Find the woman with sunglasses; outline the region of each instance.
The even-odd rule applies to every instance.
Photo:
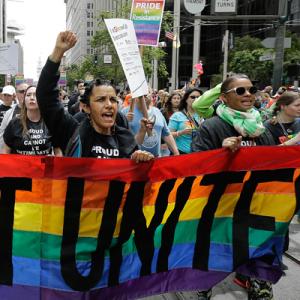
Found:
[[[58,71],[60,64],[65,52],[75,46],[77,39],[76,35],[70,31],[66,31],[58,34],[54,49],[42,70],[37,89],[38,100],[42,115],[49,130],[66,156],[77,157],[112,158],[130,158],[138,162],[151,160],[154,157],[149,152],[138,150],[134,135],[127,129],[116,125],[116,117],[118,109],[118,101],[115,88],[110,84],[104,81],[98,80],[94,80],[86,88],[82,97],[84,111],[87,113],[88,117],[79,124],[71,115],[67,113],[58,98],[57,82],[59,81]]]
[[[201,121],[201,119],[198,114],[195,113],[192,107],[192,103],[201,96],[202,91],[196,88],[192,88],[194,89],[187,90],[184,95],[180,102],[179,107],[179,111],[174,113],[171,117],[169,121],[169,125],[168,126],[176,142],[180,154],[186,154],[191,153],[192,134],[195,130],[199,128]]]
[[[270,145],[275,145],[273,137],[265,128],[262,122],[259,112],[253,107],[257,90],[246,75],[240,74],[236,74],[228,78],[220,85],[213,90],[203,94],[193,106],[195,110],[210,118],[204,121],[194,137],[192,144],[192,148],[194,152],[216,149],[224,147],[234,151],[243,146]],[[255,278],[250,278],[237,274],[235,282],[248,289],[248,300],[258,300],[260,299],[269,300],[273,299],[272,284]],[[210,299],[211,291],[198,292],[200,299]],[[223,102],[215,103],[218,98]]]
[[[223,147],[229,148],[234,151],[241,146],[274,145],[274,140],[270,133],[266,131],[261,119],[259,112],[253,108],[255,101],[255,95],[257,90],[246,75],[241,74],[237,74],[226,79],[221,86],[220,89],[219,99],[223,102],[219,102],[218,105],[212,105],[206,108],[207,112],[205,116],[213,115],[212,117],[206,120],[202,125],[200,129],[195,136],[192,146],[194,152],[216,149]],[[201,99],[205,94],[198,99],[198,106]],[[214,96],[216,98],[216,90]],[[196,106],[196,111],[199,111]],[[207,99],[204,99],[207,103]]]
[[[26,90],[24,96],[24,101],[22,105],[20,114],[11,120],[5,130],[3,135],[4,145],[2,149],[2,153],[7,154],[38,155],[50,155],[55,154],[61,156],[60,148],[53,149],[53,145],[52,138],[42,118],[36,97],[36,86],[29,86]]]

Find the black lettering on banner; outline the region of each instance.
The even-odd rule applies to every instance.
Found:
[[[0,181],[1,198],[0,203],[0,256],[0,284],[7,285],[12,285],[13,279],[12,249],[13,229],[14,218],[15,198],[16,190],[28,191],[32,191],[32,178],[1,178]]]
[[[200,218],[197,230],[197,235],[195,245],[194,255],[193,262],[193,268],[200,269],[206,271],[208,270],[208,266],[210,243],[210,235],[213,223],[215,213],[217,209],[220,200],[225,191],[228,184],[237,183],[242,183],[246,172],[222,172],[224,173],[211,174],[205,175],[201,181],[200,186],[205,186],[214,185],[208,198],[207,203],[203,210],[201,218]]]
[[[233,220],[233,267],[236,268],[249,260],[249,227],[260,230],[275,231],[275,218],[268,216],[262,216],[250,214],[250,208],[253,195],[259,183],[274,182],[293,182],[294,169],[283,169],[281,170],[253,171],[248,181],[245,182],[238,201],[234,211]]]
[[[294,216],[300,209],[300,177],[299,175],[296,179],[294,185],[295,183],[295,191],[296,201],[296,205],[294,213]]]
[[[133,230],[135,230],[135,242],[141,261],[144,261],[147,257],[143,255],[147,252],[147,245],[148,243],[146,233],[146,221],[145,217],[142,213],[145,182],[133,182],[129,188],[123,210],[123,215],[120,227],[120,231],[117,242],[110,250],[110,265],[109,282],[109,286],[113,286],[118,284],[119,280],[120,270],[122,262],[122,246],[130,237]]]
[[[196,178],[195,176],[191,176],[184,179],[184,180],[178,188],[176,195],[176,200],[174,209],[163,227],[162,232],[162,240],[161,247],[159,251],[157,263],[157,272],[161,272],[168,271],[168,258],[170,254],[174,240],[176,226],[178,222],[181,213],[189,197],[191,190],[193,184]]]
[[[120,232],[118,242],[111,250],[111,264],[109,280],[109,286],[117,285],[119,281],[120,269],[122,261],[122,244],[128,240],[133,230],[135,231],[135,242],[138,254],[142,264],[140,274],[141,276],[150,275],[151,273],[151,266],[154,254],[154,235],[157,228],[161,223],[168,204],[168,197],[175,184],[176,179],[172,179],[164,182],[161,184],[155,203],[155,212],[148,229],[147,226],[146,219],[143,213],[143,200],[145,183],[132,183],[128,193],[123,212],[123,216],[120,228]]]
[[[74,178],[69,178],[68,181],[65,208],[64,223],[61,252],[61,269],[62,275],[66,283],[73,289],[79,291],[87,291],[93,288],[98,283],[101,278],[103,271],[105,254],[105,250],[109,248],[111,244],[117,220],[118,211],[121,203],[125,185],[125,183],[115,181],[111,181],[110,183],[108,195],[106,200],[101,224],[97,240],[97,249],[91,253],[91,268],[88,276],[83,276],[78,272],[76,264],[76,245],[79,233],[80,215],[84,190],[84,179]]]

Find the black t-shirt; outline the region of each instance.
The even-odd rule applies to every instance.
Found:
[[[272,135],[274,139],[276,144],[280,144],[290,139],[296,134],[300,131],[300,120],[295,120],[294,122],[286,123],[280,123],[282,124],[277,123],[273,125],[270,121],[265,122],[265,127],[268,128]]]
[[[11,106],[6,106],[3,104],[1,104],[0,107],[0,126],[4,117],[5,112],[9,110],[10,108],[11,110]]]
[[[52,153],[52,148],[51,137],[46,126],[43,121],[33,122],[27,119],[27,126],[28,130],[27,134],[23,135],[23,130],[20,118],[13,118],[10,122],[6,128],[3,137],[6,145],[11,148],[11,153],[15,154],[32,155],[48,155]]]
[[[93,144],[89,157],[100,158],[120,158],[120,154],[119,147],[117,140],[114,135],[105,135],[94,132]]]

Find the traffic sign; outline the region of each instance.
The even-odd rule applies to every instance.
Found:
[[[268,37],[270,38],[266,38],[260,43],[266,48],[275,48],[275,44],[276,38],[274,37]],[[291,38],[285,38],[284,41],[284,48],[291,48]]]
[[[259,61],[261,62],[273,60],[275,57],[274,53],[265,53],[265,54],[259,57]]]
[[[206,1],[207,0],[184,0],[184,6],[187,11],[192,14],[198,14],[202,12],[205,7]]]

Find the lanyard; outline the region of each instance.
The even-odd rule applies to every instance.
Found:
[[[195,129],[199,127],[199,124],[196,119],[192,116],[191,116],[189,112],[184,109],[183,111],[182,111],[185,116],[186,116],[190,123],[191,127],[195,128]]]

